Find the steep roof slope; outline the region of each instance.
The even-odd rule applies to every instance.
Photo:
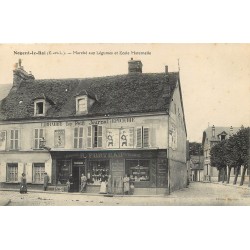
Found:
[[[11,84],[0,84],[0,101],[7,96],[12,86]]]
[[[177,81],[178,73],[174,72],[169,74],[161,73],[151,73],[119,75],[113,76],[91,78],[79,79],[55,79],[33,80],[27,80],[22,82],[18,89],[11,90],[8,96],[1,101],[0,108],[0,120],[44,119],[47,118],[73,117],[81,117],[76,114],[75,98],[79,93],[83,91],[94,94],[97,100],[91,107],[87,115],[84,116],[112,115],[121,114],[166,111],[167,109]],[[41,96],[45,96],[47,100],[51,100],[50,107],[47,112],[46,117],[34,117],[34,100]]]

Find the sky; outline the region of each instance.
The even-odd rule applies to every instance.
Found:
[[[250,125],[250,44],[164,44],[159,44],[32,44],[0,44],[0,84],[8,84],[12,83],[12,71],[19,58],[22,59],[22,65],[27,72],[31,71],[36,79],[80,78],[112,75],[127,74],[128,68],[128,62],[131,58],[143,61],[143,73],[158,72],[164,72],[166,64],[170,72],[180,70],[180,76],[184,108],[187,130],[187,140],[192,141],[201,142],[203,132],[209,125],[222,126],[233,126],[237,127]],[[46,55],[33,54],[25,55],[18,52],[45,52]],[[132,52],[147,52],[146,55],[133,54]],[[103,55],[102,52],[109,52]]]

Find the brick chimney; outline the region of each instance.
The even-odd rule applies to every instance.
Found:
[[[143,66],[141,61],[139,60],[133,60],[133,59],[132,57],[130,61],[128,61],[128,73],[142,73],[142,66]]]
[[[30,73],[32,72],[28,73],[26,72],[21,64],[22,62],[20,58],[18,62],[18,63],[15,64],[15,69],[13,71],[13,86],[12,88],[16,89],[20,86],[21,82],[25,81],[26,80],[33,80],[36,78]]]

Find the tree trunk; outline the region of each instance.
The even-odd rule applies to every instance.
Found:
[[[218,174],[218,182],[222,181],[221,180],[220,176],[221,178],[221,169],[219,169]]]
[[[230,181],[231,167],[230,165],[228,168],[228,169],[227,183],[231,182]]]
[[[247,168],[245,165],[243,168],[243,172],[241,177],[240,186],[242,186],[244,184],[245,174]]]
[[[226,179],[226,167],[223,167],[222,171],[223,169],[222,175],[223,173],[222,179],[222,183],[224,183]]]
[[[233,184],[235,185],[237,182],[237,180],[239,172],[239,168],[237,165],[236,170],[235,176]]]

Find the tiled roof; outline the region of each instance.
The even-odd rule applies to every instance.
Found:
[[[12,86],[10,85],[12,84],[0,84],[0,101],[7,96]]]
[[[209,141],[220,141],[219,137],[217,136],[224,132],[226,132],[229,136],[230,132],[231,134],[230,127],[219,127],[215,126],[215,137],[212,137],[212,127],[208,127],[203,133],[202,145],[203,143],[204,145],[204,141],[207,137]],[[239,129],[240,131],[240,127],[233,127],[233,129],[232,133],[234,133],[235,134]]]
[[[75,100],[76,96],[83,92],[90,93],[95,96],[97,101],[90,108],[88,114],[83,116],[113,115],[162,111],[167,111],[178,77],[178,73],[174,72],[167,75],[164,73],[139,73],[102,77],[79,79],[59,79],[29,80],[23,81],[17,89],[13,89],[6,98],[1,101],[0,108],[0,120],[42,119],[47,118],[74,117],[80,117],[76,113]],[[49,108],[45,117],[34,117],[34,99],[43,96],[51,102]]]

